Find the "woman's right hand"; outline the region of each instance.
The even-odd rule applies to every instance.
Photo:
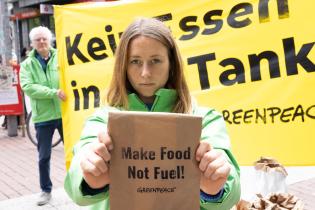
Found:
[[[83,172],[83,177],[86,182],[90,187],[94,189],[98,189],[103,187],[110,183],[109,174],[109,167],[108,163],[111,158],[110,151],[114,148],[110,137],[107,132],[103,132],[98,134],[98,141],[94,143],[94,142],[88,145],[89,147],[84,154],[80,162],[80,165]]]

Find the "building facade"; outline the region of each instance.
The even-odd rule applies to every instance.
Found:
[[[31,29],[37,26],[46,26],[55,34],[55,28],[53,12],[53,5],[60,5],[85,2],[96,1],[94,0],[4,0],[5,4],[9,5],[9,9],[8,13],[9,15],[9,19],[13,27],[12,31],[14,43],[12,47],[16,55],[19,62],[21,61],[21,53],[23,50],[23,48],[30,49],[30,41],[28,35]],[[53,38],[53,45],[55,48],[55,36]],[[105,0],[96,0],[99,1],[107,1]]]
[[[13,48],[12,44],[14,43],[13,36],[13,26],[11,22],[7,20],[9,20],[9,5],[4,1],[0,1],[0,65],[9,65],[9,58],[10,60],[12,56],[12,52],[11,54]]]

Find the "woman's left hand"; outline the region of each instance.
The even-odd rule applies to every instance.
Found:
[[[201,171],[201,176],[200,187],[202,191],[206,193],[211,195],[215,195],[223,188],[226,181],[229,175],[231,168],[231,166],[223,152],[219,150],[213,149],[210,143],[206,141],[201,141],[196,151],[196,159],[199,163],[199,168]]]

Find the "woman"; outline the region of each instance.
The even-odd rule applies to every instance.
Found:
[[[225,126],[222,116],[212,109],[198,107],[192,102],[183,73],[183,65],[179,51],[168,27],[158,20],[149,18],[136,19],[124,32],[116,52],[116,59],[113,76],[107,97],[109,106],[100,110],[88,119],[79,142],[74,149],[74,157],[65,181],[65,189],[73,200],[80,205],[93,205],[94,209],[109,209],[108,187],[110,183],[108,171],[109,167],[107,163],[110,159],[110,152],[113,148],[112,142],[106,131],[109,110],[119,110],[165,112],[172,112],[199,115],[203,117],[201,141],[196,151],[196,159],[202,174],[200,184],[200,209],[222,210],[231,208],[239,199],[240,194],[239,171],[238,165],[230,151],[230,145]]]

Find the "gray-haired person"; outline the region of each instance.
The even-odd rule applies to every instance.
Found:
[[[43,205],[49,202],[51,198],[52,183],[50,177],[50,170],[51,148],[53,133],[57,129],[61,137],[63,136],[61,115],[60,106],[60,100],[66,100],[66,95],[59,87],[59,72],[57,60],[57,50],[51,47],[52,33],[48,28],[41,26],[31,29],[29,36],[33,50],[29,53],[27,58],[21,63],[20,79],[22,88],[25,94],[30,97],[32,112],[32,116],[36,131],[36,136],[38,143],[37,149],[38,151],[38,159],[41,192],[37,205]]]

